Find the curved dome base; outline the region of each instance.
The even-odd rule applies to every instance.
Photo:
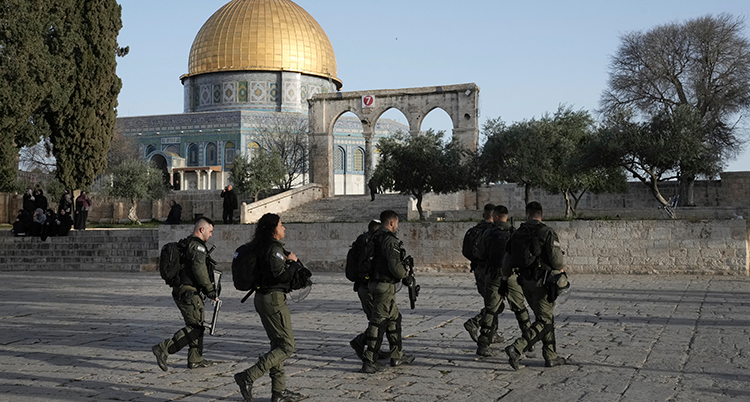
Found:
[[[247,110],[308,113],[308,107],[307,100],[320,93],[335,92],[337,87],[335,82],[318,77],[294,72],[281,72],[258,71],[254,72],[225,72],[204,74],[183,78],[184,92],[184,113],[227,110]]]

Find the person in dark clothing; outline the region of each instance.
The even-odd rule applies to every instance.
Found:
[[[41,234],[42,228],[46,220],[46,216],[44,212],[41,208],[35,210],[31,224],[30,229],[28,234],[32,236],[38,236]]]
[[[41,209],[45,212],[48,208],[48,201],[46,197],[45,197],[42,189],[38,189],[34,195],[35,199],[35,207]]]
[[[371,202],[375,200],[375,194],[376,196],[378,190],[378,186],[374,178],[372,178],[368,181],[368,185],[371,197]]]
[[[164,224],[179,224],[181,221],[181,213],[182,209],[181,205],[174,200],[170,200],[170,210],[167,218]]]
[[[57,216],[51,208],[46,209],[46,219],[42,227],[40,235],[41,240],[45,242],[48,237],[57,236]]]
[[[67,215],[71,217],[72,211],[72,196],[69,190],[65,190],[64,194],[60,199],[58,203],[58,215],[64,210]]]
[[[238,200],[236,195],[233,189],[232,185],[227,185],[220,195],[223,199],[223,220],[225,224],[232,224],[233,222],[234,211],[238,206]]]
[[[17,216],[15,221],[13,222],[13,226],[12,233],[16,236],[25,236],[29,230],[31,225],[32,219],[31,215],[24,209],[20,209]]]
[[[34,212],[36,208],[35,202],[35,198],[32,193],[32,189],[27,189],[23,196],[23,208],[29,215],[33,215]]]
[[[92,205],[92,201],[88,196],[85,191],[81,191],[81,194],[76,199],[75,205],[76,211],[74,228],[77,230],[86,230],[86,223],[89,210]]]
[[[73,225],[73,221],[71,216],[63,209],[59,213],[52,229],[56,234],[58,236],[66,236],[69,234],[70,230]]]

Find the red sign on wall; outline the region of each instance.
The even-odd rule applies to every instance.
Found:
[[[375,97],[371,95],[366,95],[362,97],[362,107],[365,108],[370,108],[374,107],[375,101]]]

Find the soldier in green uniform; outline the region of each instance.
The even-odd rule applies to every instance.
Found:
[[[480,253],[486,256],[486,275],[485,279],[484,306],[480,314],[480,331],[477,343],[478,347],[476,353],[481,356],[491,356],[490,346],[495,336],[498,323],[498,316],[504,309],[503,296],[499,291],[503,284],[501,273],[502,262],[506,252],[506,244],[512,233],[512,228],[508,220],[509,213],[507,207],[499,205],[494,207],[491,218],[494,224],[484,232],[480,240],[478,249]],[[522,294],[519,303],[524,307],[525,305]],[[508,303],[518,303],[517,299]]]
[[[156,357],[157,363],[163,371],[168,371],[167,362],[168,355],[176,353],[185,346],[189,346],[188,359],[188,368],[193,369],[206,367],[216,363],[203,359],[204,311],[204,303],[201,293],[211,300],[217,300],[216,289],[210,279],[208,264],[209,259],[206,242],[212,235],[214,225],[210,219],[202,217],[195,223],[193,232],[187,239],[187,245],[185,253],[185,266],[180,272],[180,285],[173,288],[172,296],[185,321],[185,327],[176,332],[173,336],[152,347],[152,351]]]
[[[363,280],[355,283],[354,287],[360,300],[363,310],[369,322],[371,316],[373,305],[372,296],[369,291],[369,280]],[[354,350],[358,357],[362,359],[364,354],[364,350],[366,346],[366,333],[362,332],[350,341],[350,345]],[[379,229],[381,222],[378,220],[372,220],[368,225],[368,231],[360,235],[361,236],[373,235]]]
[[[370,374],[377,372],[382,368],[377,361],[377,355],[385,333],[390,346],[390,364],[394,367],[412,363],[415,357],[403,353],[401,327],[402,318],[395,300],[395,284],[399,281],[408,281],[408,272],[402,262],[403,254],[401,243],[394,233],[398,230],[399,220],[398,213],[387,209],[380,214],[381,225],[375,235],[375,253],[373,263],[374,269],[369,285],[369,291],[372,296],[373,307],[366,333],[367,348],[363,355],[363,366],[361,372]]]
[[[486,261],[480,260],[476,258],[471,251],[463,250],[464,254],[471,253],[470,264],[470,271],[474,273],[478,293],[484,298],[485,293]],[[492,217],[492,211],[496,205],[490,203],[485,205],[483,211],[483,220],[467,232],[468,237],[470,231],[477,230],[480,234],[477,241],[487,229],[491,228],[493,224]],[[478,342],[478,332],[480,328],[480,322],[483,312],[481,311],[465,322],[464,326],[473,341]],[[499,338],[496,342],[502,342]]]
[[[510,238],[508,248],[508,263],[503,265],[503,278],[509,278],[514,268],[518,270],[517,279],[520,283],[525,297],[535,315],[535,322],[511,345],[504,349],[514,370],[518,370],[522,353],[527,347],[539,341],[543,344],[542,352],[546,368],[566,364],[566,359],[557,355],[554,328],[554,301],[548,300],[548,281],[555,275],[564,271],[563,256],[558,236],[555,231],[542,223],[543,212],[541,204],[531,201],[526,207],[526,221]]]
[[[256,226],[255,234],[250,244],[257,252],[261,281],[260,289],[255,292],[254,304],[271,344],[271,350],[259,358],[257,363],[248,369],[233,375],[245,401],[252,401],[252,383],[268,372],[271,378],[272,394],[271,402],[289,402],[298,401],[306,397],[286,389],[283,363],[294,352],[295,342],[291,324],[290,312],[286,302],[286,294],[292,290],[292,284],[297,268],[297,258],[295,254],[284,249],[284,244],[280,242],[285,236],[285,229],[278,215],[267,213],[261,217]]]

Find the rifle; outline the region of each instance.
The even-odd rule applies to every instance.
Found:
[[[214,305],[213,316],[209,324],[204,322],[204,326],[208,329],[210,335],[214,336],[216,331],[218,316],[222,303],[222,301],[218,298],[221,291],[221,286],[220,279],[222,275],[221,271],[215,269],[216,262],[211,258],[210,253],[215,249],[214,245],[208,252],[207,265],[209,269],[210,278],[216,290],[217,297],[216,300],[212,301]]]
[[[406,284],[408,288],[410,305],[411,309],[415,309],[415,304],[418,297],[421,286],[417,284],[416,279],[414,273],[414,262],[412,256],[408,256],[403,259],[403,263],[405,267],[408,267],[409,271],[407,277]]]

